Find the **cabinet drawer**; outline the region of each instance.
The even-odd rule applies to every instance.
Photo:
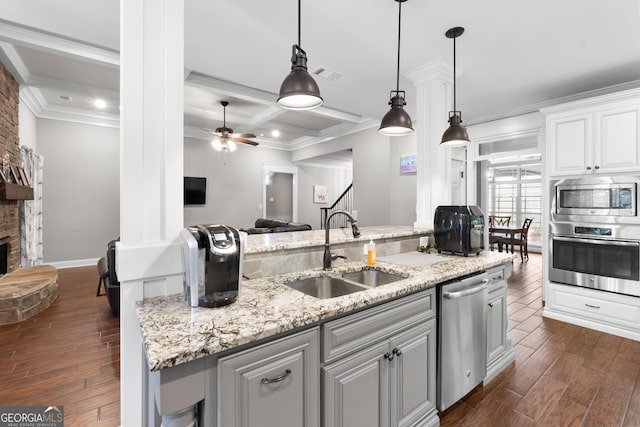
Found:
[[[596,320],[615,325],[638,330],[640,323],[640,304],[637,298],[572,286],[552,284],[550,288],[549,303],[552,308],[572,313],[588,319]]]
[[[393,301],[326,323],[323,327],[323,361],[327,363],[370,345],[378,340],[386,338],[401,328],[435,317],[435,288],[427,290]]]
[[[221,426],[230,427],[276,426],[287,427],[319,427],[319,343],[317,327],[309,330],[222,358],[218,362],[218,412]]]

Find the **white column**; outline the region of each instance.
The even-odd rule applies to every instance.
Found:
[[[145,389],[143,383],[144,355],[134,302],[153,296],[180,292],[182,287],[180,254],[176,239],[183,224],[182,182],[183,170],[183,95],[184,51],[184,0],[120,0],[121,46],[120,93],[121,106],[120,127],[120,241],[117,247],[117,274],[121,284],[121,401],[121,426],[143,426],[143,400]]]
[[[426,228],[433,228],[433,216],[435,209],[438,205],[445,205],[450,203],[450,191],[448,181],[450,170],[450,149],[439,146],[443,132],[448,128],[448,116],[451,104],[452,95],[453,71],[452,67],[441,59],[437,59],[415,69],[405,75],[416,85],[417,104],[416,127],[417,151],[417,194],[415,227]]]

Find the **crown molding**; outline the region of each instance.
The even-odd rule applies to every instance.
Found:
[[[26,86],[21,86],[19,92],[19,99],[32,113],[37,119],[43,111],[47,103],[41,93],[37,88],[33,88]]]
[[[640,80],[633,80],[633,81],[575,94],[523,106],[484,116],[478,116],[467,118],[467,127],[475,125],[530,113],[540,112],[547,114],[551,112],[560,111],[567,108],[578,108],[582,106],[586,106],[606,100],[611,101],[617,98],[622,99],[640,95]]]
[[[83,96],[91,98],[102,98],[113,103],[118,104],[120,95],[119,91],[70,82],[38,75],[31,75],[25,81],[24,85],[42,89],[47,89],[62,92],[70,95]]]
[[[13,44],[56,54],[117,69],[119,68],[120,62],[120,55],[118,51],[112,50],[65,38],[0,19],[0,40],[8,42]]]
[[[449,84],[453,84],[453,66],[439,57],[433,60],[414,68],[403,75],[417,86],[435,80],[441,80]],[[460,70],[456,74],[461,75]]]
[[[304,137],[294,140],[291,144],[290,151],[294,151],[332,140],[341,137],[379,126],[379,120],[373,119],[366,119],[355,125],[351,125],[347,123],[343,123],[324,130],[319,132],[319,137]]]
[[[21,86],[30,78],[30,72],[24,63],[13,45],[6,42],[0,42],[0,60]]]

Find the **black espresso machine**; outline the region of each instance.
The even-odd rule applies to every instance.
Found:
[[[471,253],[479,254],[484,248],[484,215],[481,209],[477,206],[457,205],[451,206],[438,206],[435,211],[434,218],[434,233],[435,243],[438,253],[447,252],[454,254],[461,254],[465,256]]]
[[[242,271],[244,247],[246,238],[245,234],[232,227],[223,225],[198,225],[184,228],[180,233],[184,274],[183,278],[185,299],[188,305],[192,307],[218,307],[233,303],[237,298],[242,278]]]

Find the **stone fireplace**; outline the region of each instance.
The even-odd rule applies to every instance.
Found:
[[[19,118],[19,84],[0,62],[0,152],[1,166],[4,170],[6,165],[11,164],[17,165],[19,161],[19,138],[18,134]],[[18,268],[20,260],[19,250],[20,246],[19,225],[19,200],[0,200],[0,237],[6,237],[6,243],[7,271],[10,272]]]

